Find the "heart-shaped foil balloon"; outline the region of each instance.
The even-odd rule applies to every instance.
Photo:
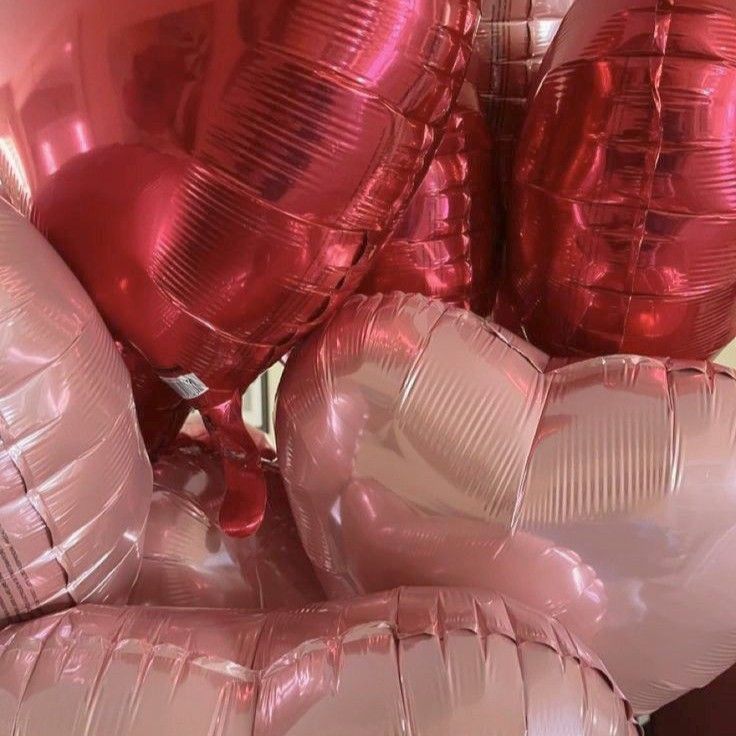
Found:
[[[117,338],[137,348],[163,378],[204,412],[219,441],[230,489],[221,520],[230,532],[243,535],[256,529],[265,508],[265,485],[253,466],[259,456],[240,420],[240,390],[324,318],[359,284],[372,251],[380,244],[425,171],[463,79],[478,15],[476,0],[268,0],[215,0],[194,4],[189,0],[33,0],[0,5],[0,176],[13,201],[32,216],[86,286]]]
[[[424,179],[392,235],[372,260],[369,272],[359,287],[363,294],[389,293],[395,291],[424,294],[487,316],[492,306],[500,261],[495,251],[498,232],[497,193],[491,166],[492,147],[474,88],[466,82],[461,91],[437,152]]]
[[[403,583],[487,586],[557,616],[599,653],[637,711],[646,712],[711,679],[736,660],[736,376],[729,370],[702,362],[676,362],[629,356],[590,359],[549,371],[547,356],[509,333],[469,313],[417,296],[395,296],[351,299],[327,327],[290,358],[280,392],[277,419],[278,452],[294,513],[308,552],[331,596],[384,589]]]
[[[525,120],[529,94],[533,88],[544,55],[555,37],[563,18],[574,0],[481,0],[481,21],[476,35],[474,51],[467,78],[479,91],[482,106],[495,144],[493,151],[493,172],[497,177],[504,203],[508,204],[508,191],[512,177],[514,151]]]
[[[224,611],[87,606],[0,632],[0,736],[112,736],[172,736],[336,736],[406,734],[445,736],[636,736],[629,708],[597,659],[556,622],[492,593],[410,587],[352,601],[316,604],[270,614]]]
[[[140,541],[151,498],[151,471],[136,424],[128,374],[111,338],[88,296],[63,262],[32,225],[5,203],[0,201],[0,626],[86,601],[124,603],[140,570]],[[4,721],[2,699],[0,695],[0,721]]]
[[[675,1],[671,0],[581,0],[574,5],[544,63],[520,143],[516,163],[509,240],[509,268],[496,318],[552,354],[586,356],[626,352],[691,359],[713,356],[736,335],[736,147],[736,5],[730,0]]]

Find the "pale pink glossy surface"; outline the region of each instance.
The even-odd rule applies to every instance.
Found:
[[[635,736],[625,703],[606,677],[597,661],[558,624],[494,594],[457,590],[403,589],[345,603],[323,603],[268,615],[221,611],[87,607],[0,632],[0,736],[271,736],[372,736],[410,733],[419,736]]]
[[[136,423],[128,374],[111,338],[84,290],[43,237],[5,202],[0,203],[0,625],[82,602],[124,602],[133,584],[140,562],[139,542],[151,498],[151,471]]]
[[[492,147],[484,119],[479,110],[477,94],[471,84],[465,83],[451,115],[440,145],[427,173],[392,235],[372,260],[368,274],[361,283],[359,291],[366,294],[401,292],[423,294],[472,310],[481,315],[489,314],[493,302],[500,264],[497,242],[499,233],[497,192],[491,166]]]
[[[517,153],[509,240],[509,269],[497,318],[552,354],[585,356],[624,352],[703,359],[715,354],[736,336],[736,188],[733,175],[736,163],[736,7],[731,0],[674,1],[670,0],[579,0],[567,16],[544,64]]]
[[[548,371],[549,357],[517,337],[468,313],[423,298],[398,296],[351,299],[326,329],[291,356],[280,392],[277,420],[278,451],[293,508],[307,551],[331,595],[355,594],[405,584],[479,585],[508,594],[558,617],[597,651],[637,710],[648,711],[709,680],[736,660],[736,378],[730,370],[709,364],[624,356],[586,360]]]
[[[463,79],[478,15],[477,0],[215,0],[194,4],[189,0],[33,0],[0,5],[0,169],[11,199],[34,218],[88,290],[116,337],[136,347],[162,376],[179,380],[184,395],[205,410],[224,456],[230,494],[222,522],[231,533],[246,534],[258,527],[265,507],[265,487],[255,468],[257,458],[240,423],[236,395],[336,308],[357,287],[373,251],[382,242],[425,171]]]
[[[221,463],[206,443],[183,436],[154,465],[154,493],[143,542],[141,571],[129,601],[132,605],[260,609],[270,610],[280,607],[296,607],[322,599],[324,594],[299,539],[278,468],[270,462],[264,465],[269,492],[266,518],[258,531],[247,539],[234,539],[224,535],[215,522],[226,490]]]

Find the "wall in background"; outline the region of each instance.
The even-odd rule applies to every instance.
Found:
[[[260,429],[268,435],[271,441],[275,445],[274,424],[275,400],[278,387],[284,368],[281,363],[277,363],[248,388],[243,399],[243,418],[245,422]]]
[[[732,368],[736,368],[736,341],[734,341],[717,357],[716,362]]]

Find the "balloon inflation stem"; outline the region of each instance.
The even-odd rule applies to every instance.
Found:
[[[215,406],[200,408],[204,422],[222,462],[227,490],[220,509],[219,521],[222,531],[229,536],[239,538],[251,536],[259,529],[264,517],[267,499],[266,482],[259,451],[253,438],[247,430],[242,418],[241,394],[237,392],[228,400]]]

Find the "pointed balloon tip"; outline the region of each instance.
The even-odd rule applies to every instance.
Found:
[[[235,484],[229,483],[228,490],[220,510],[219,521],[222,530],[228,537],[241,538],[249,537],[258,531],[264,519],[267,495],[265,478],[261,467],[243,469]]]

